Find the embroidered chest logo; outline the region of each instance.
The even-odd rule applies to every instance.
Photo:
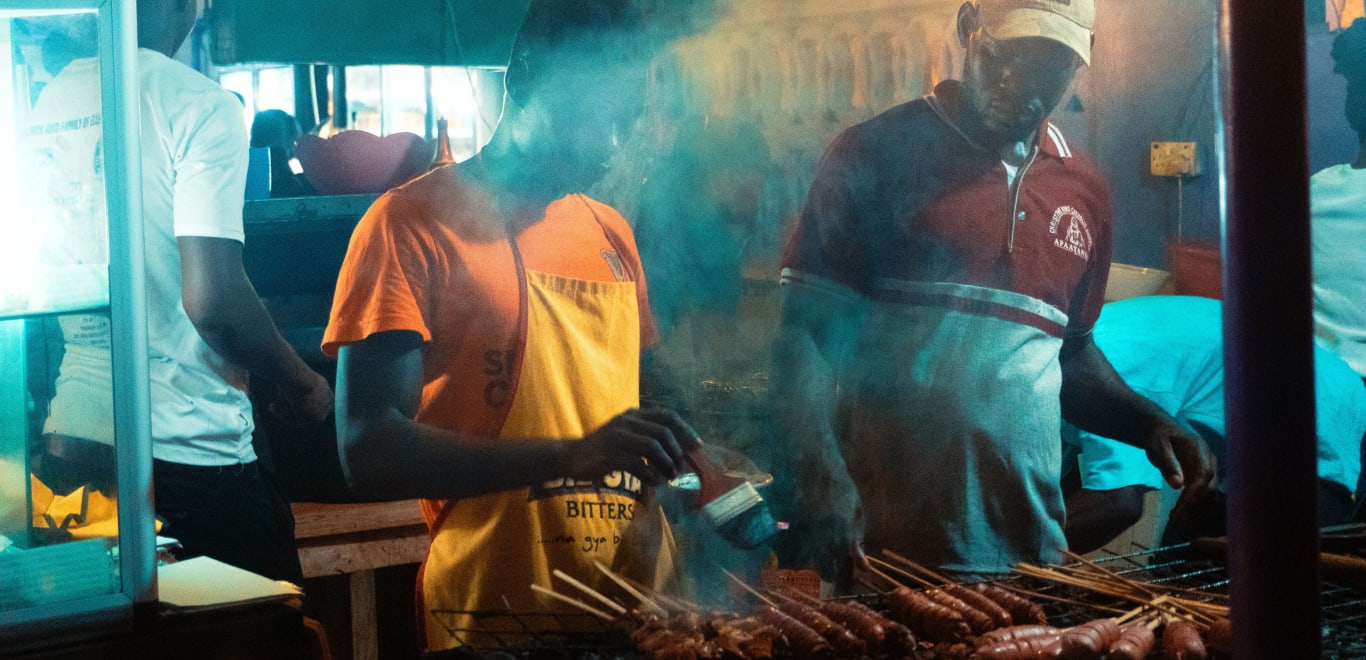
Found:
[[[627,275],[625,267],[619,255],[615,251],[604,249],[599,253],[611,270],[617,282],[627,281]]]
[[[1053,243],[1057,247],[1084,259],[1089,259],[1089,253],[1093,243],[1089,226],[1081,214],[1074,208],[1070,206],[1063,206],[1056,209],[1049,224],[1049,231],[1053,236]]]

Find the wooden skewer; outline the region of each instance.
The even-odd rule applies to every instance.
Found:
[[[1132,588],[1156,598],[1160,595],[1148,584],[1128,578],[1110,569],[1071,551],[1063,550],[1065,555],[1099,572]]]
[[[737,576],[723,568],[721,570],[725,575],[763,602],[769,606],[778,609],[778,605],[772,600],[746,583]]]
[[[684,611],[702,611],[706,608],[695,602],[679,597],[666,595],[653,590],[652,597],[655,601],[667,610]],[[618,575],[622,580],[632,585],[641,593],[652,592],[650,588],[640,582],[625,576]]]
[[[586,585],[559,569],[554,569],[552,574],[573,586],[607,606],[618,614],[624,614],[628,609],[609,598],[605,595]]]
[[[1177,596],[1181,594],[1186,594],[1190,596],[1189,600],[1222,604],[1227,603],[1229,599],[1227,595],[1218,593],[1162,584],[1153,584],[1126,578],[1121,574],[1114,572],[1102,570],[1091,570],[1081,566],[1069,566],[1057,567],[1062,572],[1088,580],[1112,581],[1122,584],[1131,584],[1142,585],[1146,590],[1159,591],[1168,595]],[[1135,591],[1144,590],[1136,586]]]
[[[1019,564],[1015,569],[1018,573],[1031,577],[1039,578],[1100,593],[1109,596],[1127,598],[1131,596],[1128,592],[1118,589],[1109,584],[1076,576],[1056,570],[1024,564]]]
[[[854,574],[854,581],[875,593],[881,593],[882,589],[875,585],[872,580],[865,575],[859,574]]]
[[[1077,605],[1114,613],[1121,613],[1125,610],[1095,604],[1077,599],[1060,596],[1043,592],[1035,591],[1015,585],[994,581],[989,583],[1028,599],[1040,599],[1072,605]]]
[[[667,614],[667,611],[652,599],[648,597],[640,590],[620,576],[619,576],[608,567],[600,561],[595,561],[596,568],[615,583],[634,597],[644,606],[661,614]]]
[[[702,611],[705,609],[697,602],[675,596],[667,596],[662,593],[654,593],[654,599],[667,611]],[[643,585],[627,579],[626,580],[641,589]]]
[[[532,590],[544,594],[587,612],[607,621],[613,620],[613,616],[586,603],[578,599],[566,596],[537,584],[530,584]]]
[[[1022,564],[1016,567],[1016,572],[1028,576],[1051,581],[1138,603],[1150,603],[1157,597],[1151,588],[1138,591],[1123,588],[1128,584],[1105,581],[1093,576],[1085,576],[1052,569]],[[1204,619],[1220,616],[1227,616],[1227,606],[1168,596],[1167,602],[1170,609],[1177,609],[1194,618]]]
[[[1078,605],[1115,614],[1123,613],[1123,610],[1054,595],[1040,593],[1017,587],[998,584],[996,585],[1014,592],[1024,597],[1037,598],[1074,605]],[[952,578],[932,570],[890,550],[884,550],[883,553],[901,563],[945,584],[955,582]],[[927,581],[907,575],[919,583],[930,587],[935,586]],[[904,570],[898,573],[906,574]],[[873,557],[869,561],[876,561]]]
[[[912,573],[905,569],[874,557],[867,557],[870,564],[876,564],[886,570],[892,571],[926,588],[934,588],[940,586],[932,582]]]
[[[869,569],[874,575],[876,575],[892,585],[891,589],[894,589],[905,586],[905,585],[887,573],[870,564]]]
[[[1168,615],[1187,619],[1197,623],[1203,620],[1206,624],[1214,618],[1199,609],[1183,604],[1183,600],[1164,595],[1152,601],[1153,608],[1159,612]]]
[[[1069,598],[1048,593],[1032,591],[1018,587],[1011,587],[998,583],[993,583],[997,586],[1006,589],[1026,598],[1050,601],[1097,610],[1114,614],[1122,614],[1125,610],[1113,607],[1101,605],[1074,598]]]
[[[942,584],[947,584],[955,582],[952,578],[937,572],[913,561],[891,550],[884,550],[883,553],[913,570],[917,571]]]
[[[1115,618],[1116,623],[1121,623],[1142,613],[1148,606],[1145,604],[1138,607],[1132,610],[1130,610]]]
[[[1139,593],[1154,598],[1160,597],[1158,590],[1154,585],[1126,577],[1113,570],[1103,566],[1078,554],[1064,550],[1066,555],[1078,561],[1110,579],[1115,580],[1133,589]],[[1187,609],[1184,599],[1166,599],[1175,607],[1182,609]]]
[[[1159,597],[1158,586],[1128,578],[1095,562],[1070,552],[1064,551],[1068,555],[1093,569],[1098,579],[1111,579],[1134,590],[1137,594],[1129,597],[1136,602],[1144,597],[1153,598]],[[1227,611],[1226,606],[1214,605],[1185,599],[1170,597],[1163,601],[1171,604],[1167,607],[1184,611],[1188,615],[1205,618],[1212,616],[1217,616],[1220,610]],[[1179,589],[1169,590],[1189,594],[1189,590]]]
[[[1016,593],[1024,597],[1037,598],[1074,605],[1079,605],[1094,609],[1115,613],[1124,612],[1118,609],[1054,595],[1040,593],[1017,587],[994,583],[997,586]],[[916,570],[945,585],[956,582],[952,578],[928,568],[890,550],[883,550],[884,554],[911,568]],[[889,567],[927,587],[933,587],[937,585],[911,575],[893,566]],[[874,557],[869,561],[877,561]]]

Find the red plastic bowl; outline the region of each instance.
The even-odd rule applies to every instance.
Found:
[[[362,130],[346,130],[326,139],[309,134],[301,135],[296,144],[296,155],[307,179],[320,194],[329,195],[380,193],[410,180],[428,169],[433,161],[432,147],[418,135],[408,132],[400,132],[381,137]]]

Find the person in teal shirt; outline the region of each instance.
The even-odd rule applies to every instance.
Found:
[[[1146,296],[1106,304],[1094,329],[1094,340],[1129,387],[1149,399],[1206,440],[1219,460],[1226,455],[1224,436],[1224,375],[1221,302],[1213,299],[1182,296]],[[1085,552],[1099,548],[1138,521],[1142,514],[1145,492],[1163,487],[1163,479],[1140,449],[1086,432],[1066,428],[1064,438],[1077,454],[1077,474],[1081,485],[1066,495],[1067,517],[1065,532],[1072,551]],[[1336,355],[1316,346],[1314,351],[1318,456],[1320,525],[1335,524],[1351,518],[1360,473],[1362,440],[1366,430],[1366,388],[1352,369]],[[1215,497],[1199,515],[1168,526],[1167,540],[1183,540],[1195,535],[1223,535],[1223,497]]]

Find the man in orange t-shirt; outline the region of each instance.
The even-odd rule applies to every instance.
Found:
[[[628,0],[539,0],[533,2],[515,44],[507,75],[505,114],[490,144],[475,159],[435,170],[378,198],[355,230],[339,279],[323,350],[337,356],[337,422],[343,469],[353,489],[366,498],[422,498],[433,541],[418,586],[428,650],[494,642],[474,632],[499,626],[496,621],[468,616],[473,610],[547,611],[564,606],[536,595],[530,585],[550,586],[556,568],[592,586],[606,582],[597,561],[656,586],[671,569],[668,530],[648,487],[679,474],[695,433],[672,412],[638,410],[640,348],[657,340],[631,228],[614,209],[580,194],[602,174],[618,140],[641,110],[645,61]]]

